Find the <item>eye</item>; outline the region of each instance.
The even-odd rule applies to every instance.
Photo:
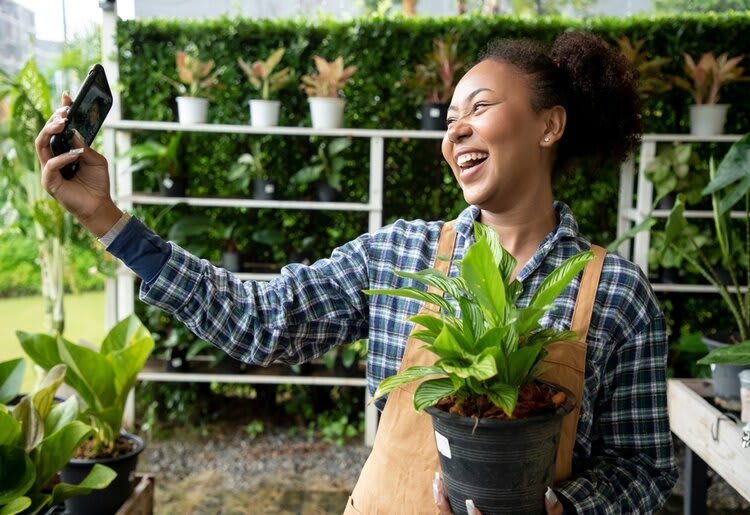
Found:
[[[482,108],[487,107],[489,104],[481,102],[477,102],[479,103],[474,104],[472,108],[472,112],[476,112]]]
[[[446,119],[446,124],[449,128],[454,122],[455,124],[456,119],[454,118],[450,118]]]

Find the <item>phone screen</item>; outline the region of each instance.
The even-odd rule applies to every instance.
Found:
[[[77,130],[83,137],[90,146],[112,105],[113,99],[102,70],[102,73],[95,73],[91,87],[80,93],[84,95],[76,109],[70,111],[68,128]]]

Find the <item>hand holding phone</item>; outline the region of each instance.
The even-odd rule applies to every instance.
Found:
[[[78,132],[90,147],[113,103],[112,93],[103,68],[100,64],[96,64],[91,69],[69,110],[65,126],[60,134],[53,135],[50,141],[51,150],[55,156],[63,154],[73,149],[73,141],[74,131]],[[69,180],[73,178],[78,170],[79,165],[77,161],[63,167],[60,171],[63,177]]]

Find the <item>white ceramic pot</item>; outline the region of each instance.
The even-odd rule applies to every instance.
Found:
[[[691,134],[695,135],[706,136],[721,134],[723,130],[729,105],[727,104],[704,104],[700,105],[690,105],[690,124]]]
[[[334,128],[341,128],[343,125],[343,114],[345,103],[344,99],[323,97],[311,97],[308,99],[310,106],[313,128],[325,129]]]
[[[206,123],[208,108],[208,100],[204,98],[195,97],[177,96],[178,118],[179,122],[183,124],[193,124]]]
[[[279,117],[280,105],[280,101],[272,100],[253,99],[249,101],[251,126],[256,127],[262,127],[277,126]]]

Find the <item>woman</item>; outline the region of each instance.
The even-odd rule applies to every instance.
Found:
[[[59,109],[37,138],[36,148],[43,167],[43,187],[143,279],[140,298],[175,315],[197,334],[240,360],[265,365],[277,360],[293,363],[311,359],[338,344],[369,337],[368,378],[371,393],[382,379],[395,373],[414,349],[405,343],[412,327],[405,319],[420,310],[419,302],[384,296],[366,297],[361,290],[400,287],[409,282],[396,276],[394,270],[421,270],[434,264],[442,232],[452,231],[452,260],[460,259],[473,241],[472,222],[478,220],[494,228],[519,264],[515,273],[525,287],[520,303],[527,302],[548,273],[566,258],[592,246],[579,232],[570,208],[553,200],[552,178],[583,159],[593,164],[621,161],[639,141],[640,129],[636,77],[621,55],[592,34],[573,32],[560,35],[550,53],[529,41],[497,41],[459,83],[450,106],[442,150],[470,206],[452,223],[403,220],[337,248],[330,257],[308,266],[288,265],[277,279],[266,283],[240,280],[156,236],[135,219],[123,214],[110,199],[106,160],[78,140],[78,149],[54,158],[49,150],[49,136],[62,130],[66,107]],[[546,509],[552,513],[650,513],[661,506],[676,480],[666,408],[666,339],[664,317],[642,272],[632,264],[611,253],[602,262],[601,277],[592,290],[593,306],[585,335],[585,378],[581,370],[582,401],[568,472],[560,476]],[[382,422],[414,410],[395,403],[392,395],[385,407],[375,446],[347,508],[348,513],[420,513],[450,510],[428,487],[436,468],[415,448],[435,446],[430,432]],[[573,281],[541,323],[564,330],[571,327],[580,281]],[[63,181],[57,170],[78,158],[82,166],[73,181]]]

